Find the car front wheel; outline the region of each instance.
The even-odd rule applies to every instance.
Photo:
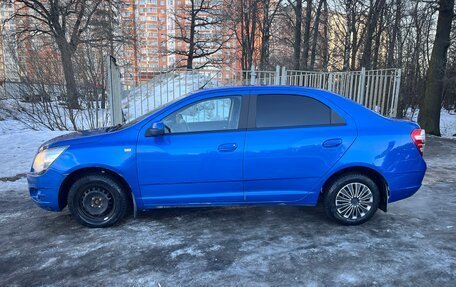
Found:
[[[375,213],[378,207],[380,198],[379,189],[373,180],[362,174],[353,174],[343,175],[334,181],[327,190],[324,202],[326,212],[329,217],[342,224],[347,225],[359,225],[369,220]]]
[[[125,215],[128,209],[128,199],[126,194],[119,183],[108,176],[103,174],[92,174],[79,178],[71,187],[68,196],[68,206],[71,213],[78,222],[89,227],[107,227],[118,223]]]

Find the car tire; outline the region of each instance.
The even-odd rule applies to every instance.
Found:
[[[379,205],[380,197],[379,188],[372,179],[365,175],[357,173],[349,173],[341,176],[334,180],[328,187],[325,193],[324,203],[326,213],[328,217],[344,225],[358,225],[366,222],[374,215]]]
[[[68,196],[68,207],[75,220],[83,225],[94,228],[111,226],[121,221],[125,216],[129,208],[129,201],[126,193],[118,182],[109,176],[102,174],[91,174],[82,177],[75,181],[71,187]]]

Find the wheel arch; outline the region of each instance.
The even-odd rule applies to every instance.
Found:
[[[333,182],[339,177],[344,174],[353,173],[359,173],[369,177],[373,180],[378,187],[380,192],[380,199],[379,208],[385,212],[387,211],[387,206],[389,195],[389,189],[388,184],[386,180],[382,174],[376,170],[372,168],[364,166],[349,166],[351,167],[346,167],[339,170],[335,172],[327,178],[322,187],[322,193],[326,191]]]
[[[135,217],[137,213],[137,210],[135,198],[131,187],[125,179],[118,173],[114,171],[107,168],[101,167],[83,167],[85,168],[76,169],[66,176],[59,189],[58,201],[59,203],[59,208],[62,209],[67,205],[68,201],[68,194],[71,187],[77,179],[89,174],[104,174],[109,176],[113,178],[119,182],[126,191],[130,194],[130,198],[134,213]]]

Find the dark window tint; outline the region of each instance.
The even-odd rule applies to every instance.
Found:
[[[333,117],[333,124],[337,124],[344,123],[343,119],[324,104],[314,99],[305,96],[283,95],[261,95],[257,97],[256,120],[256,126],[260,128],[267,127],[281,127],[300,126],[323,125],[330,125],[332,121],[331,120]]]
[[[336,124],[334,125],[341,124],[345,124],[345,122],[343,118],[333,110],[331,112],[331,124]]]

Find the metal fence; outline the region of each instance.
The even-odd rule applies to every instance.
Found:
[[[289,85],[312,87],[328,90],[344,96],[353,100],[383,115],[392,117],[396,117],[398,104],[401,73],[401,69],[388,69],[366,70],[363,68],[359,71],[330,72],[287,71],[285,83]]]
[[[366,70],[341,72],[324,72],[288,70],[284,67],[277,66],[275,71],[259,71],[254,67],[250,70],[212,70],[208,69],[194,70],[181,70],[159,71],[143,73],[136,79],[121,78],[119,73],[111,71],[120,69],[111,63],[108,67],[108,88],[111,104],[111,116],[113,124],[138,117],[172,100],[199,89],[226,86],[249,85],[286,85],[312,87],[328,90],[342,95],[355,101],[383,115],[395,117],[397,113],[401,70],[397,69]],[[123,82],[123,91],[119,93],[118,85]]]

